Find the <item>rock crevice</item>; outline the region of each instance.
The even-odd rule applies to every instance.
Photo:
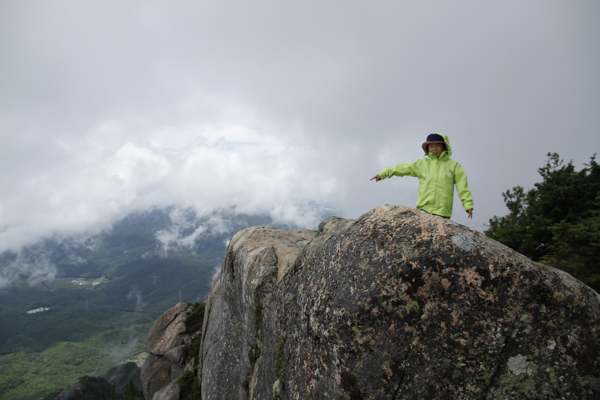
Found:
[[[145,399],[164,400],[178,400],[180,396],[180,389],[177,380],[187,371],[197,375],[197,366],[198,354],[188,354],[187,349],[195,340],[199,340],[199,332],[188,332],[186,322],[194,311],[194,307],[187,303],[179,303],[160,316],[152,326],[146,339],[150,354],[146,359],[142,367],[141,374],[142,387]]]

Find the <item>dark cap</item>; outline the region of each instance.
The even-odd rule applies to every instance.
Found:
[[[430,134],[429,134],[427,138],[427,142],[431,143],[432,142],[441,142],[445,143],[445,142],[442,136],[438,134],[434,133]]]

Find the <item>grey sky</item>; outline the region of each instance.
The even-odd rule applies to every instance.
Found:
[[[0,251],[17,248],[45,236],[76,234],[103,228],[131,211],[172,204],[193,207],[200,213],[235,204],[241,212],[271,212],[274,217],[315,227],[316,219],[305,205],[311,202],[335,206],[341,216],[355,218],[381,203],[416,205],[417,178],[393,178],[376,184],[368,180],[385,167],[422,157],[420,146],[429,132],[442,132],[450,136],[455,158],[466,170],[475,201],[474,220],[467,220],[459,201],[455,200],[453,220],[482,231],[491,216],[506,214],[500,193],[516,185],[532,186],[549,150],[581,167],[599,149],[600,103],[600,3],[596,1],[329,1],[280,2],[276,1],[98,1],[1,1],[0,7]]]

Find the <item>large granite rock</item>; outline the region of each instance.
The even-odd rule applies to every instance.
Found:
[[[185,311],[190,307],[188,303],[179,303],[165,312],[157,319],[151,328],[145,342],[148,346],[150,354],[163,355],[169,350],[182,344],[183,340],[182,333],[186,331],[185,324],[185,319],[189,313]]]
[[[279,299],[273,297],[276,287],[289,272],[301,251],[317,233],[312,231],[284,231],[270,227],[255,227],[240,231],[233,238],[230,244],[220,273],[216,278],[206,304],[200,357],[202,380],[202,399],[237,399],[256,398],[255,387],[260,376],[266,374],[271,376],[260,381],[271,386],[274,382],[272,365],[273,352],[266,347],[273,346],[269,341],[263,344],[263,334],[262,323],[269,324],[274,322],[261,317],[261,312],[269,312],[265,307],[272,307]],[[273,328],[269,326],[267,340],[275,340],[273,336]],[[263,363],[268,358],[270,363]],[[268,319],[272,319],[270,311]]]
[[[199,370],[202,399],[518,399],[542,398],[600,399],[600,295],[562,271],[538,264],[473,230],[453,222],[406,207],[384,205],[353,221],[332,217],[320,225],[318,233],[309,231],[286,231],[265,227],[256,227],[237,232],[230,244],[220,273],[206,302]]]
[[[141,381],[145,400],[156,400],[175,399],[179,398],[179,388],[176,381],[187,371],[192,371],[198,358],[196,354],[186,354],[185,345],[191,343],[199,333],[188,333],[186,327],[186,319],[195,309],[187,303],[178,303],[159,317],[152,326],[146,339],[150,355],[146,359],[141,370]]]

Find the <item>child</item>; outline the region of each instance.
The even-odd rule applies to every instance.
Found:
[[[452,152],[448,137],[440,133],[433,133],[427,136],[427,141],[423,143],[422,148],[428,158],[424,158],[411,163],[400,163],[393,167],[384,168],[380,173],[372,178],[378,181],[394,176],[414,176],[419,178],[419,189],[416,207],[431,214],[449,218],[452,214],[454,191],[455,184],[463,206],[468,214],[468,218],[472,218],[473,208],[473,202],[471,193],[468,187],[466,174],[460,164],[450,158]]]

